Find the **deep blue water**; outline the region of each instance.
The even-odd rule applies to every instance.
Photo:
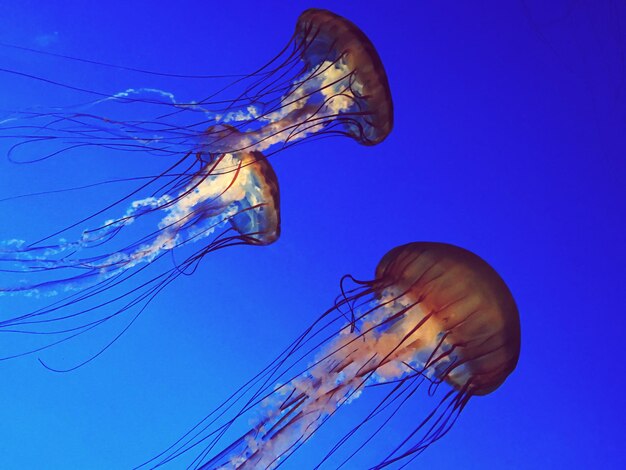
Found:
[[[376,46],[386,68],[395,105],[395,127],[388,139],[376,147],[364,147],[346,138],[327,139],[292,148],[271,158],[281,187],[282,237],[269,247],[235,247],[207,255],[193,276],[183,277],[162,292],[126,334],[98,359],[72,373],[53,373],[40,365],[37,356],[54,366],[70,366],[96,352],[120,326],[44,353],[0,363],[0,468],[130,468],[164,449],[277,353],[335,300],[344,273],[369,280],[380,257],[393,246],[416,240],[442,241],[466,247],[486,259],[506,280],[519,306],[522,328],[522,353],[516,370],[493,395],[472,399],[452,431],[414,462],[415,468],[622,468],[626,463],[621,447],[624,435],[623,375],[624,249],[626,119],[624,5],[617,2],[526,2],[317,2],[102,2],[14,2],[0,7],[0,41],[55,53],[145,69],[186,74],[239,74],[253,71],[279,52],[290,38],[298,13],[311,6],[332,9],[361,27]],[[9,163],[4,139],[0,161],[0,198],[130,175],[152,174],[164,166],[147,155],[108,154],[106,149],[88,150],[24,166]],[[0,67],[112,95],[127,88],[151,87],[169,91],[182,100],[200,99],[223,82],[147,75],[0,47]],[[0,239],[41,237],[113,200],[117,192],[110,188],[3,202]],[[0,71],[0,108],[3,116],[35,106],[61,106],[93,98],[21,75]],[[303,449],[287,468],[306,468],[320,446],[337,438],[330,427],[319,441]],[[399,440],[413,415],[408,413],[380,437],[380,445]],[[3,315],[14,303],[35,301],[3,297],[0,302]],[[358,456],[361,463],[377,450],[375,442]]]

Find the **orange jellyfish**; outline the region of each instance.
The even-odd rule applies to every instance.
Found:
[[[225,247],[243,244],[252,245],[269,245],[280,236],[280,202],[277,178],[270,164],[260,152],[243,152],[239,154],[222,154],[188,176],[183,175],[151,196],[130,202],[123,215],[106,221],[96,228],[83,231],[82,236],[76,241],[20,247],[22,242],[9,243],[0,250],[0,265],[13,274],[19,273],[19,282],[0,286],[0,296],[22,293],[31,296],[58,294],[61,298],[43,308],[0,320],[0,333],[24,333],[42,336],[44,343],[29,350],[3,354],[0,361],[43,350],[87,332],[124,312],[134,310],[139,315],[155,295],[180,275],[189,273],[206,254]],[[162,259],[167,254],[176,252],[185,257],[168,265]],[[136,273],[149,271],[157,273],[147,278],[137,278]]]
[[[310,9],[300,14],[292,41],[293,51],[302,65],[285,93],[276,104],[268,106],[260,112],[252,106],[248,108],[248,114],[254,113],[255,128],[246,131],[251,121],[244,120],[244,124],[237,130],[246,132],[226,137],[220,136],[207,145],[219,148],[224,145],[228,148],[246,149],[251,147],[263,151],[277,143],[282,145],[291,144],[307,136],[330,132],[345,134],[365,145],[375,145],[384,140],[391,131],[393,124],[393,106],[387,76],[376,49],[362,31],[351,22],[327,10]],[[240,120],[233,115],[232,120]]]
[[[418,399],[417,390],[426,387],[435,400],[421,419],[415,418],[414,428],[402,439],[384,448],[384,440],[377,440],[375,448],[380,451],[379,462],[371,462],[371,468],[382,468],[393,464],[404,465],[446,434],[472,397],[486,395],[496,390],[516,367],[520,351],[520,325],[517,307],[508,288],[496,271],[478,256],[462,248],[442,243],[416,242],[395,248],[384,256],[377,267],[375,280],[367,282],[352,280],[357,286],[349,291],[344,288],[334,307],[322,315],[271,364],[243,386],[174,445],[146,464],[159,466],[195,448],[203,448],[191,465],[205,469],[231,469],[273,468],[282,464],[313,436],[324,431],[323,425],[339,411],[348,414],[361,394],[375,387],[381,398],[356,421],[331,448],[320,449],[318,463],[311,462],[311,468],[320,468],[325,464],[337,468],[347,464],[414,400]],[[214,451],[232,425],[245,417],[254,423],[252,428],[215,455]]]
[[[299,16],[292,38],[282,51],[257,71],[236,80],[198,101],[179,102],[171,92],[153,88],[130,88],[110,95],[30,75],[27,77],[97,96],[95,101],[46,111],[38,109],[19,112],[3,120],[4,137],[18,139],[10,148],[9,157],[16,161],[37,161],[68,152],[84,152],[91,146],[104,147],[110,150],[133,152],[144,150],[158,156],[186,155],[201,150],[204,154],[238,153],[244,151],[263,151],[267,156],[304,140],[332,135],[347,135],[363,145],[377,145],[388,136],[393,126],[393,105],[386,72],[376,49],[364,33],[350,21],[327,10],[308,9]],[[137,116],[132,120],[117,116],[121,113]],[[226,132],[218,125],[230,124],[232,131]],[[11,70],[0,69],[4,73],[19,73]],[[206,132],[207,127],[215,128],[216,132]],[[69,60],[85,60],[65,57]]]

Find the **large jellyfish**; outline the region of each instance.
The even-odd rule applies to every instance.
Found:
[[[113,203],[76,222],[32,241],[8,239],[0,245],[0,270],[9,274],[0,281],[0,295],[21,293],[25,295],[64,294],[63,298],[43,308],[20,314],[4,311],[0,317],[0,333],[30,333],[44,337],[44,344],[27,350],[37,351],[82,334],[129,309],[142,310],[162,288],[180,274],[191,270],[206,253],[232,244],[270,244],[279,236],[278,196],[276,178],[265,158],[274,153],[310,137],[338,134],[351,137],[363,145],[374,145],[385,139],[393,126],[393,108],[386,74],[376,50],[366,36],[351,22],[326,10],[306,10],[297,21],[295,33],[286,47],[266,65],[198,102],[180,103],[169,93],[155,89],[131,89],[108,95],[29,75],[33,79],[98,96],[95,101],[50,109],[33,109],[15,113],[1,122],[2,137],[13,140],[7,154],[12,161],[33,163],[63,154],[82,156],[93,147],[110,153],[143,151],[168,161],[167,168]],[[136,275],[161,260],[166,253],[176,253],[197,241],[203,246],[191,255],[178,256],[173,264],[148,280]],[[102,225],[85,229],[89,221],[106,216]],[[3,359],[24,354],[20,352],[0,354]],[[229,90],[236,90],[234,97],[223,96]],[[117,117],[117,113],[131,115],[134,119]]]
[[[369,453],[378,451],[378,461],[367,464],[371,468],[405,465],[448,432],[471,397],[486,395],[496,390],[516,367],[520,350],[520,325],[516,304],[504,281],[485,261],[465,249],[443,243],[417,242],[398,247],[387,253],[378,264],[375,280],[368,282],[352,280],[357,286],[347,291],[342,283],[342,296],[277,358],[171,447],[144,465],[160,466],[194,449],[201,449],[190,466],[206,469],[248,469],[273,468],[281,465],[302,446],[326,429],[323,425],[343,408],[342,413],[360,416],[345,428],[340,439],[328,448],[321,448],[319,440],[314,444],[319,451],[317,463],[309,461],[308,468],[344,467],[369,443]],[[433,402],[425,407],[421,418],[411,409],[412,429],[397,442],[385,444],[383,429],[418,397],[417,391],[425,387]],[[241,422],[253,424],[251,429],[216,453],[226,434]],[[374,394],[378,400],[356,399]],[[355,409],[363,401],[369,402],[365,409]]]
[[[376,145],[386,138],[393,126],[393,107],[386,73],[376,50],[364,33],[350,21],[326,10],[308,9],[299,16],[293,37],[280,53],[258,70],[227,85],[199,101],[178,102],[172,93],[152,88],[130,89],[110,95],[7,69],[0,71],[22,75],[83,93],[96,95],[97,99],[88,103],[49,110],[34,109],[16,113],[3,120],[5,137],[18,139],[9,152],[11,159],[29,161],[45,159],[67,152],[83,151],[90,146],[105,146],[109,149],[132,152],[141,149],[164,156],[194,154],[198,148],[207,153],[236,153],[255,150],[264,152],[268,155],[308,138],[336,134],[348,136],[365,145]],[[120,112],[143,117],[130,120],[115,117]],[[232,131],[225,131],[216,124],[230,124]],[[37,151],[40,145],[46,145],[46,151]],[[230,90],[235,96],[225,96]],[[207,126],[217,130],[207,132]]]

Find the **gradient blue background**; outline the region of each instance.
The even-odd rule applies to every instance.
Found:
[[[0,363],[0,468],[127,468],[163,449],[261,366],[334,300],[343,273],[370,279],[378,259],[391,247],[417,239],[456,243],[481,255],[501,273],[518,301],[523,332],[522,353],[516,371],[494,395],[472,400],[452,432],[414,463],[424,468],[624,468],[624,306],[625,124],[625,7],[618,2],[530,1],[460,2],[208,2],[4,2],[0,9],[0,41],[113,63],[188,74],[243,73],[254,70],[281,49],[291,35],[298,13],[311,6],[332,9],[360,26],[377,47],[388,73],[396,110],[396,126],[386,142],[370,149],[340,138],[316,142],[284,152],[272,160],[282,187],[283,238],[269,248],[239,247],[209,255],[194,276],[178,280],[110,351],[92,364],[70,374],[53,374],[40,366],[34,357]],[[181,99],[199,99],[213,86],[211,82],[171,80],[75,64],[0,48],[0,65],[113,94],[128,87],[155,86],[176,92]],[[0,158],[0,197],[111,177],[118,171],[141,175],[150,164],[145,157],[117,159],[113,168],[87,156],[80,162],[62,158],[42,165],[15,166]],[[59,197],[1,205],[0,238],[33,238],[99,205],[98,193],[81,197]],[[0,109],[11,109],[40,104],[63,104],[79,95],[0,72]],[[80,344],[46,356],[58,362],[80,356]],[[383,439],[398,440],[408,413],[404,422],[390,428]],[[302,451],[299,463],[317,453],[311,448]]]

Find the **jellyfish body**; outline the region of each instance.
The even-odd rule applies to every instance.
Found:
[[[204,469],[224,469],[273,468],[282,463],[313,436],[340,409],[354,402],[367,388],[386,387],[383,399],[330,449],[321,454],[315,469],[330,461],[334,467],[346,464],[366,445],[371,442],[411,398],[417,399],[415,392],[425,384],[432,395],[444,384],[442,396],[404,440],[389,448],[373,468],[380,468],[413,458],[446,434],[472,396],[489,394],[500,386],[516,366],[520,348],[520,329],[517,308],[509,290],[498,274],[481,258],[461,248],[441,243],[411,243],[390,251],[379,263],[374,282],[357,282],[359,287],[347,293],[269,366],[211,414],[152,465],[164,463],[200,445],[206,446],[193,463]],[[239,419],[252,411],[256,423],[253,428],[216,455],[208,458],[225,432]],[[219,421],[235,403],[244,403],[233,417]]]
[[[63,338],[45,344],[54,344],[84,332],[131,307],[138,307],[179,275],[194,267],[207,253],[232,245],[268,245],[277,240],[280,234],[280,203],[277,178],[270,164],[260,152],[242,152],[238,154],[224,154],[205,162],[199,158],[199,170],[174,182],[152,196],[131,201],[122,217],[108,220],[98,228],[85,230],[78,241],[55,244],[4,247],[0,252],[0,263],[4,269],[19,273],[20,283],[0,286],[0,295],[19,293],[30,295],[67,294],[65,298],[53,303],[48,307],[23,314],[0,319],[0,333],[6,332],[58,334]],[[132,271],[148,270],[168,252],[189,252],[184,259],[137,286]],[[141,225],[140,230],[151,223],[156,224],[147,230],[148,234],[136,239],[124,237],[125,231]],[[113,313],[96,314],[104,307],[113,308]],[[121,307],[111,307],[117,301],[121,302]]]

